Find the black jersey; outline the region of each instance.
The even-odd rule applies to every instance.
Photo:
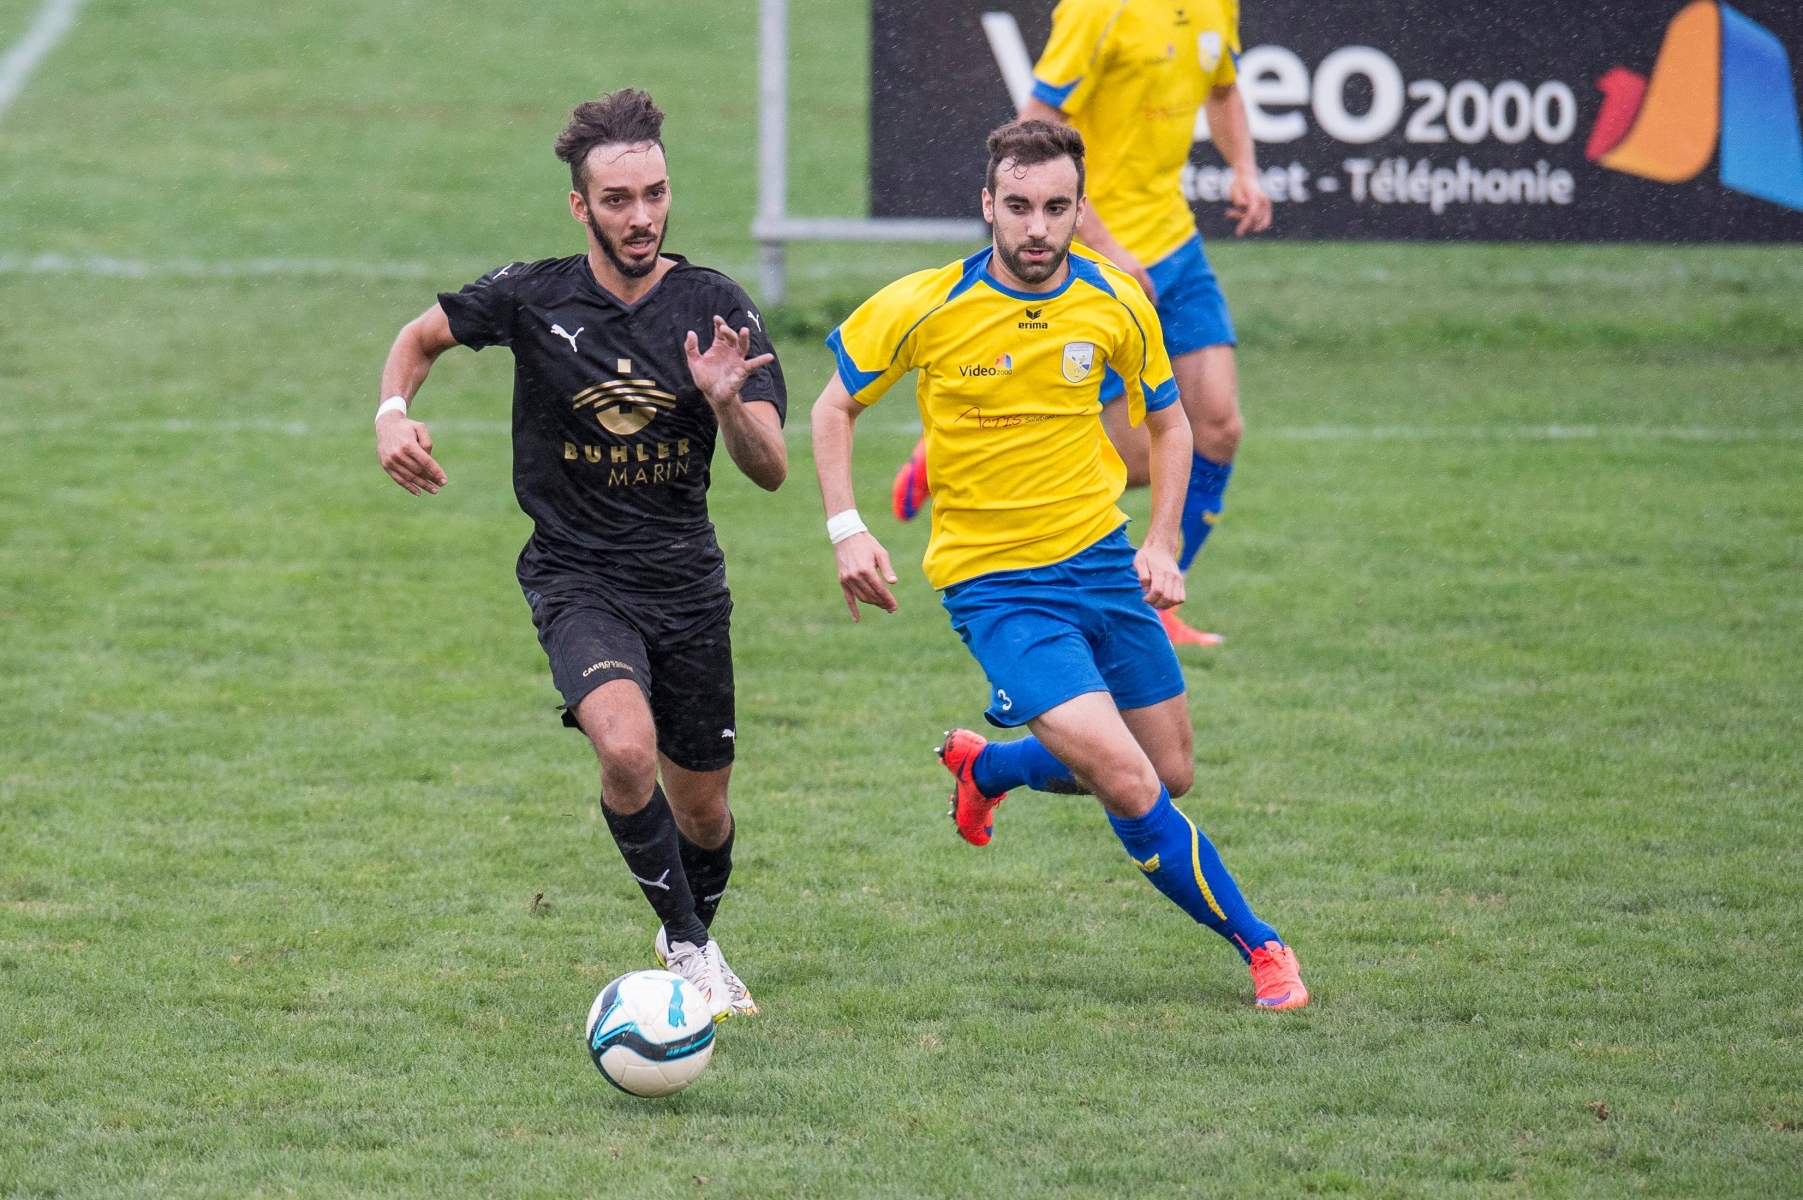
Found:
[[[669,254],[677,263],[649,293],[629,307],[599,285],[585,256],[510,264],[439,300],[457,342],[476,351],[493,344],[511,346],[516,362],[512,423],[515,495],[535,527],[518,560],[519,580],[530,591],[553,594],[579,582],[629,594],[699,597],[724,590],[723,558],[707,511],[706,498],[718,427],[714,414],[689,373],[684,340],[694,330],[704,352],[713,339],[713,316],[752,331],[753,357],[772,350],[760,316],[743,290],[728,277]],[[786,389],[778,363],[753,372],[741,390],[742,401],[767,400],[786,416]]]

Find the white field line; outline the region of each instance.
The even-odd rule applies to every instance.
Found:
[[[340,276],[385,278],[474,277],[508,261],[506,254],[457,262],[379,261],[291,256],[272,256],[216,260],[185,258],[155,260],[102,256],[77,256],[49,253],[0,253],[0,274],[84,275],[137,278],[141,277]],[[1504,270],[1487,279],[1471,279],[1473,285],[1560,285],[1593,284],[1628,288],[1675,281],[1726,282],[1803,281],[1803,264],[1769,264],[1756,268],[1719,263],[1695,267],[1680,263],[1664,270],[1640,272],[1583,268]],[[1282,283],[1345,282],[1354,281],[1412,285],[1413,276],[1370,265],[1345,271],[1297,264],[1235,264],[1234,279]],[[885,283],[896,275],[893,263],[851,260],[795,264],[790,274],[815,279],[870,279]],[[696,261],[737,278],[751,275],[756,263],[701,256]]]
[[[460,280],[473,279],[509,260],[498,254],[489,259],[457,262],[386,261],[278,256],[215,260],[184,258],[156,260],[103,256],[80,256],[49,252],[32,254],[0,253],[0,275],[90,276],[112,278],[233,278],[286,277]],[[895,273],[879,263],[861,271],[856,264],[812,263],[792,269],[791,275],[820,279],[853,276],[886,282]],[[746,278],[755,271],[755,263],[704,258],[698,260],[735,278]]]
[[[1250,435],[1284,441],[1454,441],[1551,442],[1581,440],[1708,442],[1787,442],[1803,440],[1803,427],[1755,428],[1751,427],[1590,425],[1550,426],[1344,426],[1260,427]],[[0,420],[0,436],[53,435],[63,433],[90,435],[99,423],[109,435],[218,435],[265,433],[296,437],[334,437],[369,433],[364,421],[258,419],[207,420],[183,419],[107,421],[73,416],[61,416],[34,420]],[[509,421],[465,418],[432,418],[429,412],[420,414],[434,433],[499,436],[511,433]],[[918,422],[866,422],[862,426],[877,433],[920,432]],[[790,433],[805,429],[805,421],[790,420]]]
[[[32,72],[73,27],[82,0],[47,0],[22,38],[11,47],[0,61],[0,114],[4,113],[19,95]]]
[[[270,257],[229,260],[174,259],[157,261],[98,256],[77,257],[53,253],[30,255],[0,255],[0,274],[65,275],[136,278],[164,277],[207,278],[294,276],[413,279],[474,277],[485,269],[469,264],[457,265],[402,261],[368,261],[324,258]]]
[[[1599,425],[1575,425],[1454,427],[1425,425],[1280,427],[1249,431],[1249,436],[1265,436],[1288,441],[1412,441],[1441,440],[1550,441],[1601,439],[1697,441],[1782,441],[1803,438],[1803,429],[1787,428],[1762,429],[1750,427]]]

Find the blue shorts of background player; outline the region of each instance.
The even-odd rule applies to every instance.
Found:
[[[1156,611],[1146,603],[1134,564],[1135,552],[1122,527],[1070,558],[1043,567],[990,573],[946,588],[942,600],[954,628],[982,666],[990,684],[989,724],[1003,728],[1015,728],[1084,693],[1107,691],[1122,710],[1152,706],[1184,693],[1182,669]]]
[[[1155,304],[1163,330],[1165,347],[1171,360],[1213,345],[1236,346],[1237,340],[1224,295],[1205,254],[1201,238],[1198,234],[1165,258],[1147,268],[1157,294]],[[1177,563],[1187,572],[1220,515],[1232,469],[1231,462],[1215,462],[1198,453],[1193,458],[1183,517],[1183,546]],[[1099,396],[1105,405],[1124,396],[1124,384],[1118,374],[1107,369]]]
[[[1237,345],[1237,338],[1223,292],[1204,251],[1201,236],[1195,236],[1165,258],[1146,268],[1156,290],[1155,306],[1163,330],[1166,352],[1171,359],[1212,345]],[[1100,399],[1106,404],[1124,395],[1124,386],[1117,373],[1106,372]]]

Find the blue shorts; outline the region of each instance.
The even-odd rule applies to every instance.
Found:
[[[1237,345],[1237,340],[1225,298],[1204,252],[1199,234],[1148,269],[1157,293],[1155,305],[1163,331],[1166,353],[1172,358],[1212,345]],[[1106,404],[1124,395],[1124,383],[1110,368],[1106,373],[1099,399]]]
[[[1205,254],[1199,234],[1147,270],[1157,291],[1156,308],[1163,328],[1166,353],[1173,358],[1210,345],[1235,345],[1237,341],[1225,298]]]
[[[984,716],[994,727],[1017,727],[1086,692],[1107,691],[1121,710],[1151,706],[1185,692],[1181,666],[1156,611],[1144,599],[1134,565],[1135,552],[1122,527],[1070,558],[1044,567],[990,573],[946,588],[941,599],[953,626],[983,668],[991,687],[991,703]]]

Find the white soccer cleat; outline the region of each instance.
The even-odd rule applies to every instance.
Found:
[[[732,1014],[746,1016],[758,1014],[760,1009],[752,997],[745,983],[726,962],[723,955],[719,950],[717,941],[710,941],[710,947],[718,959],[722,976],[727,986]]]
[[[716,941],[710,940],[709,945],[717,962],[727,990],[732,1015],[755,1015],[760,1011],[747,986],[725,961]],[[654,940],[654,952],[660,965],[668,967],[670,948],[666,930],[660,925]]]
[[[704,946],[682,941],[667,943],[663,957],[666,969],[691,983],[706,1000],[712,1019],[717,1023],[733,1013],[729,988],[722,972],[722,962],[715,942],[710,938]]]

